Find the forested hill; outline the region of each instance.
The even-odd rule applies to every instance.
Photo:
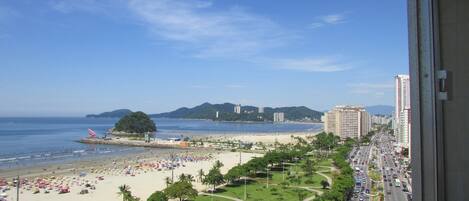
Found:
[[[88,118],[121,118],[131,113],[132,113],[132,111],[127,109],[118,109],[120,110],[116,110],[109,112],[105,112],[98,114],[89,114],[85,116]]]
[[[295,121],[307,120],[318,121],[323,113],[308,108],[304,106],[294,107],[280,107],[276,108],[266,107],[264,109],[264,113],[258,113],[258,108],[253,106],[241,106],[241,114],[234,113],[235,104],[230,103],[216,104],[204,103],[204,104],[191,108],[184,107],[171,112],[150,115],[151,117],[158,118],[177,118],[200,119],[209,119],[225,121],[272,121],[274,112],[285,112],[285,119]],[[219,113],[219,118],[215,119],[217,110]]]

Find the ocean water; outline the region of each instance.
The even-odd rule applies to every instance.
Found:
[[[118,121],[118,119],[108,118],[0,118],[0,169],[11,168],[22,166],[88,159],[95,157],[100,157],[134,152],[136,153],[145,151],[145,148],[104,145],[89,145],[76,142],[76,140],[87,136],[87,129],[90,128],[96,131],[98,135],[102,135]],[[307,124],[285,123],[280,124],[266,123],[252,123],[216,122],[205,120],[161,119],[154,119],[158,129],[157,138],[179,137],[182,135],[196,135],[219,134],[252,133],[318,131],[323,128],[321,124]]]

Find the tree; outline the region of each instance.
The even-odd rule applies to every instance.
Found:
[[[165,193],[161,191],[157,191],[153,193],[147,200],[148,201],[168,201],[168,199]]]
[[[305,175],[307,176],[311,176],[313,175],[314,167],[313,161],[311,159],[307,158],[304,165],[303,164],[303,168],[305,171]]]
[[[130,186],[123,184],[125,185],[118,186],[119,190],[118,194],[123,196],[123,201],[140,201],[140,198],[138,198],[134,196],[133,197],[130,190]]]
[[[329,186],[330,186],[329,182],[327,180],[323,180],[319,183],[321,184],[323,189],[325,189]]]
[[[197,190],[194,189],[192,184],[190,182],[186,181],[178,181],[168,186],[165,190],[164,188],[164,193],[170,198],[176,198],[180,200],[181,201],[189,199],[194,199],[198,194]]]
[[[154,132],[157,130],[154,122],[150,118],[149,116],[142,112],[135,112],[127,115],[120,119],[115,125],[114,130],[116,131],[123,132],[131,134],[136,134],[134,133],[141,134]]]
[[[194,180],[193,176],[189,174],[186,174],[182,173],[179,177],[179,181],[184,181],[193,182]]]
[[[198,172],[198,178],[201,183],[203,179],[205,175],[205,174],[203,170],[204,169],[200,169]]]
[[[169,185],[173,183],[171,178],[170,177],[166,177],[165,179],[166,187],[170,186]]]
[[[217,164],[215,164],[208,173],[205,177],[203,181],[204,184],[213,185],[213,190],[215,190],[217,185],[224,183],[224,179],[222,174],[221,173],[219,168],[216,167],[218,167]]]
[[[239,178],[245,174],[245,170],[242,165],[238,165],[232,168],[225,174],[224,178],[231,183],[234,183],[235,181],[241,179]]]
[[[225,165],[221,162],[222,161],[217,160],[214,165],[215,168],[219,169]]]
[[[118,194],[122,196],[123,197],[123,201],[129,201],[130,197],[131,197],[130,186],[123,184],[125,185],[118,186],[119,190]]]

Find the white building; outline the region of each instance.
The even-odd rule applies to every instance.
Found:
[[[216,119],[220,118],[219,117],[219,111],[216,111]]]
[[[370,130],[371,125],[371,121],[370,116],[363,107],[357,106],[336,106],[330,111],[325,113],[322,119],[324,123],[324,129],[326,133],[332,133],[339,136],[343,139],[350,137],[351,138],[361,138],[361,136],[367,135]]]
[[[242,105],[238,104],[234,106],[234,113],[240,114],[241,112],[241,106]]]
[[[259,107],[258,109],[258,113],[264,113],[264,107]]]
[[[410,119],[411,115],[410,110],[410,79],[408,75],[397,75],[395,78],[395,112],[394,116],[395,118],[394,133],[396,137],[399,146],[409,148],[410,144],[410,138],[411,134],[410,127],[411,124]]]
[[[285,121],[284,117],[284,113],[282,112],[275,112],[273,115],[273,121],[276,122],[283,122]]]
[[[392,117],[388,116],[378,115],[372,115],[371,118],[371,123],[374,124],[385,125],[389,124],[392,120]]]

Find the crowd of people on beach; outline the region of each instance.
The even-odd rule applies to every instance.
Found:
[[[93,190],[96,190],[96,185],[101,181],[105,180],[106,176],[134,176],[154,171],[167,171],[173,168],[185,167],[187,163],[212,160],[213,156],[207,153],[187,153],[187,152],[154,159],[148,159],[136,157],[134,160],[125,160],[123,161],[113,160],[111,165],[90,169],[87,171],[80,171],[77,169],[72,169],[71,174],[59,175],[54,175],[31,178],[12,179],[8,180],[4,178],[0,178],[0,201],[8,201],[8,196],[7,192],[14,194],[12,191],[16,192],[18,181],[21,195],[25,190],[34,194],[43,193],[56,193],[60,194],[65,193],[70,193],[74,189],[80,189],[75,193],[86,194]]]

